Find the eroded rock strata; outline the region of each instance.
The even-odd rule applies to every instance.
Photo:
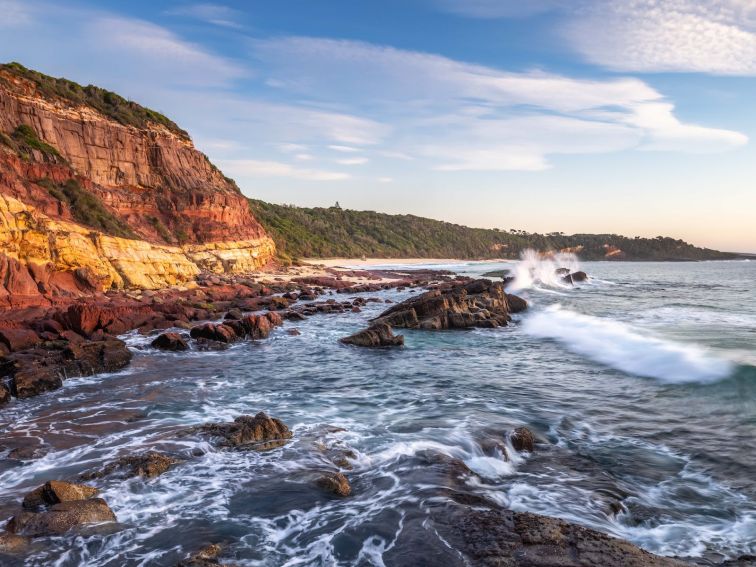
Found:
[[[247,201],[236,186],[195,149],[188,135],[162,116],[109,94],[111,102],[97,105],[81,96],[82,87],[10,64],[0,66],[0,291],[0,302],[10,306],[36,305],[106,289],[130,287],[155,289],[191,280],[200,272],[239,273],[258,269],[272,258],[276,247],[250,212]],[[123,120],[122,107],[126,104],[144,120]]]

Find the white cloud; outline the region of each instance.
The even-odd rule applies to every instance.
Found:
[[[387,152],[405,156],[422,155],[429,166],[443,170],[538,170],[550,167],[549,156],[561,154],[591,154],[630,149],[692,151],[722,151],[745,144],[748,139],[741,133],[685,123],[674,115],[674,105],[647,83],[635,78],[579,79],[539,71],[512,73],[490,67],[456,61],[441,56],[352,41],[293,37],[254,42],[255,55],[263,64],[266,73],[281,81],[291,93],[338,107],[353,107],[355,113],[376,113],[390,128],[376,153]],[[330,147],[339,151],[349,151],[354,148]]]
[[[364,157],[355,157],[353,158],[349,158],[334,160],[338,163],[342,165],[362,165],[368,163],[368,158]]]
[[[304,161],[310,161],[314,159],[314,157],[312,154],[304,153],[299,153],[294,156],[297,160]]]
[[[380,177],[378,178],[378,182],[386,184],[395,182],[393,181],[395,180],[391,177],[383,176],[385,177]]]
[[[223,5],[207,3],[200,3],[187,5],[169,10],[165,13],[171,15],[187,17],[200,20],[218,26],[238,29],[243,26],[238,22],[242,18],[243,14],[239,11]]]
[[[566,36],[575,49],[591,62],[614,70],[646,72],[700,72],[727,75],[756,75],[756,3],[748,0],[713,0],[705,2],[694,0],[609,0],[588,4],[571,16],[564,27]]]
[[[222,170],[233,177],[284,177],[308,181],[334,181],[347,179],[350,177],[347,173],[312,169],[299,168],[283,162],[271,161],[243,160],[220,160],[218,163]]]

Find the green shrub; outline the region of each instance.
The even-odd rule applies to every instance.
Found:
[[[164,224],[157,217],[151,216],[147,216],[147,220],[156,231],[163,240],[168,243],[173,243],[174,239],[170,232]]]
[[[61,185],[57,185],[47,178],[37,182],[38,185],[45,187],[51,196],[69,206],[73,217],[79,223],[113,236],[135,239],[139,238],[131,229],[131,228],[107,209],[97,196],[84,190],[76,179],[70,179]]]
[[[185,139],[189,139],[188,133],[162,114],[126,99],[117,94],[92,85],[84,87],[72,81],[62,78],[55,78],[27,68],[16,62],[5,64],[0,64],[0,69],[36,83],[38,93],[49,99],[61,98],[77,105],[85,105],[94,108],[106,116],[122,124],[142,128],[151,122],[165,127],[172,132]]]

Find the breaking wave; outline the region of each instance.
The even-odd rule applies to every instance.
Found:
[[[556,340],[572,351],[611,367],[630,374],[657,379],[665,383],[712,382],[728,377],[734,370],[734,364],[711,354],[699,346],[674,342],[646,335],[618,321],[586,315],[563,309],[556,305],[527,317],[524,322],[524,331],[533,336]]]

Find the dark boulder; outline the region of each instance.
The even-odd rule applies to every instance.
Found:
[[[390,326],[384,323],[377,323],[365,329],[347,337],[340,339],[341,343],[364,347],[373,347],[400,346],[404,344],[404,337],[401,335],[394,335]]]
[[[506,294],[508,304],[510,313],[519,313],[526,310],[528,306],[527,301],[518,296],[511,294]]]
[[[10,390],[4,384],[0,383],[0,405],[1,405],[9,401],[10,401],[11,395]]]
[[[184,351],[188,349],[188,345],[184,339],[180,334],[172,332],[168,332],[160,335],[151,342],[151,346],[160,350],[175,351]]]
[[[211,544],[206,546],[186,559],[179,562],[176,567],[224,567],[219,561],[218,558],[223,548],[218,544]]]
[[[583,271],[579,271],[567,275],[562,278],[562,281],[569,284],[573,284],[577,282],[581,282],[588,279],[588,275]]]
[[[18,554],[24,552],[28,547],[31,540],[27,537],[18,535],[8,532],[0,532],[0,553],[13,554]]]
[[[510,433],[509,438],[514,450],[521,451],[533,452],[536,441],[535,435],[526,427],[517,427]]]
[[[238,338],[235,332],[230,326],[223,324],[205,323],[192,328],[190,332],[190,337],[197,339],[201,338],[225,343],[230,343],[234,341]]]

